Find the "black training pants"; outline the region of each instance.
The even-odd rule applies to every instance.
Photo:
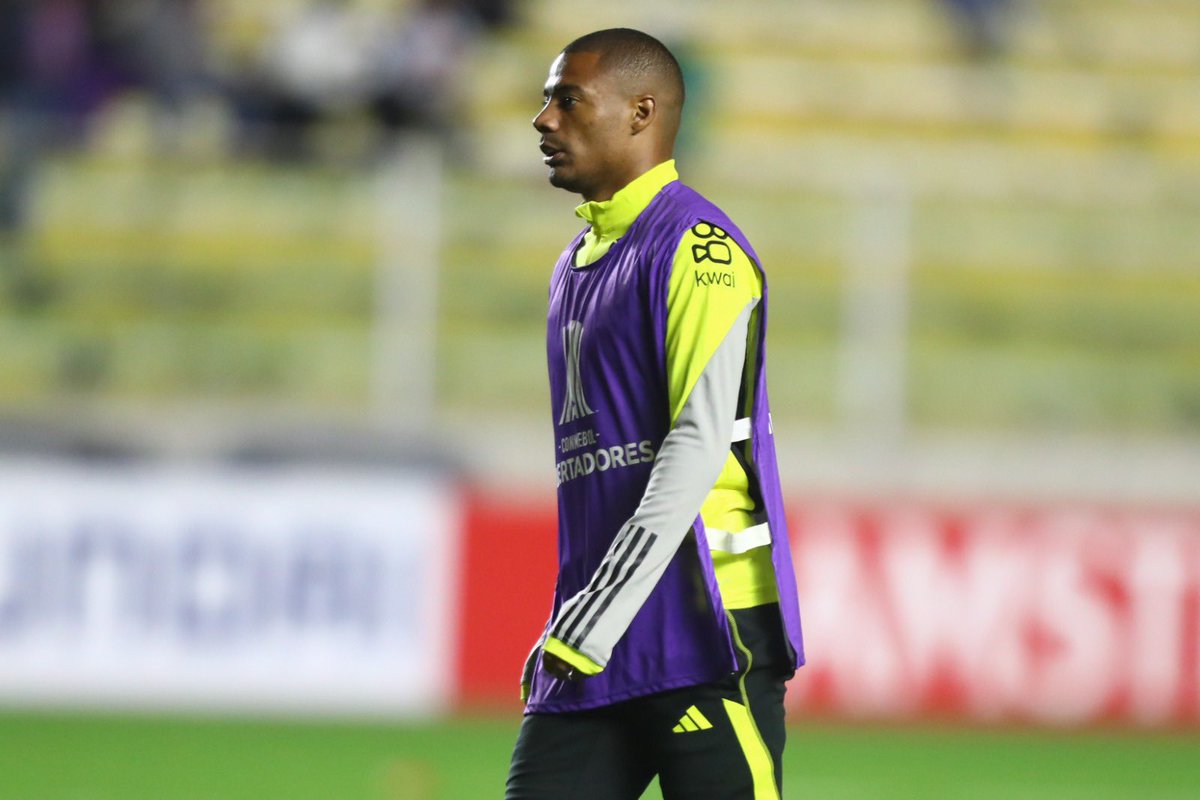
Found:
[[[656,774],[666,800],[777,800],[782,794],[782,754],[786,737],[783,705],[785,682],[791,674],[777,603],[731,612],[739,653],[740,671],[724,681],[672,690],[589,711],[558,714],[530,714],[524,719],[513,751],[505,800],[637,800]]]

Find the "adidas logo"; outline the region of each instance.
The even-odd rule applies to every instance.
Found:
[[[674,733],[694,732],[694,731],[711,729],[713,726],[701,712],[693,705],[687,709],[677,725],[672,729]]]

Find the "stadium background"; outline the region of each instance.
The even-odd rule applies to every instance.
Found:
[[[274,2],[45,0],[0,7],[0,798],[472,798],[497,796],[518,718],[516,671],[549,606],[554,526],[542,325],[548,266],[576,225],[569,197],[546,186],[530,122],[550,57],[586,29],[626,24],[659,34],[682,55],[691,93],[680,170],[740,221],[765,261],[772,289],[771,384],[811,660],[792,685],[789,797],[1192,797],[1200,778],[1200,6],[1192,0],[760,0],[756,2]]]

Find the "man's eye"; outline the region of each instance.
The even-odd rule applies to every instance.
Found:
[[[560,106],[568,110],[572,108],[576,105],[578,101],[576,98],[569,96],[565,96],[560,99]]]

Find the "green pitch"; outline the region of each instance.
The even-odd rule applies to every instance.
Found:
[[[351,800],[487,800],[500,797],[517,718],[462,719],[428,724],[360,724],[0,712],[0,798],[7,800]],[[1200,734],[1145,734],[1102,732],[1041,732],[924,727],[864,727],[822,724],[799,725],[791,729],[786,769],[787,796],[807,800],[838,798],[1088,799],[1171,800],[1200,797]]]

